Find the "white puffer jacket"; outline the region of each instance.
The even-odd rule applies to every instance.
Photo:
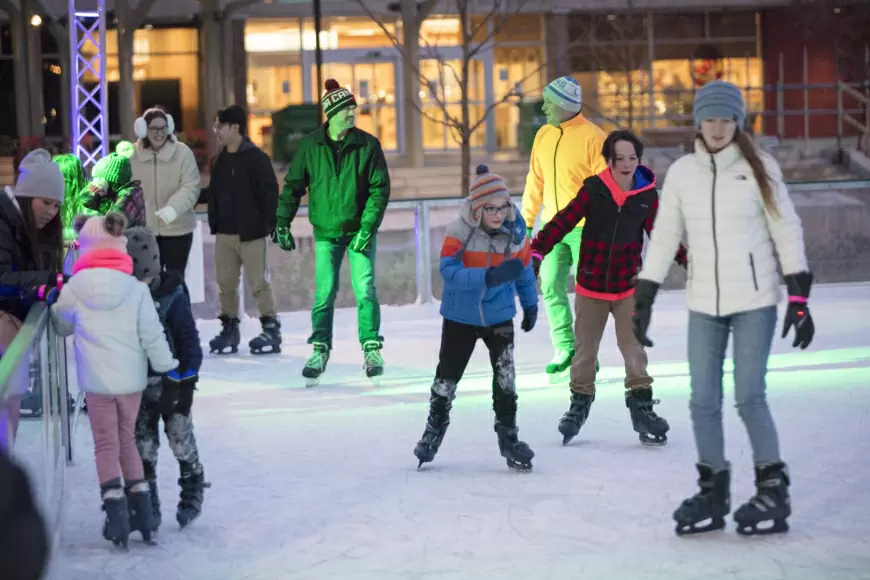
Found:
[[[74,334],[74,348],[79,388],[85,392],[106,395],[124,395],[143,391],[147,387],[149,359],[155,372],[164,373],[176,368],[179,363],[172,356],[148,286],[127,273],[114,269],[113,260],[103,259],[104,263],[93,263],[94,267],[78,271],[62,289],[59,299],[51,310],[59,335]]]
[[[774,250],[778,254],[783,274],[788,275],[808,271],[801,223],[784,184],[781,169],[773,158],[763,152],[759,152],[771,182],[779,215],[775,217],[765,210],[759,187],[748,163],[734,143],[712,156],[700,141],[696,141],[695,152],[678,159],[667,172],[660,198],[660,204],[644,266],[639,278],[662,284],[685,232],[689,256],[687,291],[689,310],[711,315],[724,316],[777,304],[781,300],[780,281]]]
[[[135,145],[135,153],[131,161],[133,178],[141,182],[146,212],[146,225],[158,236],[177,236],[193,233],[197,223],[194,208],[199,198],[201,178],[194,153],[187,145],[178,141],[169,141],[155,154],[151,148],[145,148],[140,140]],[[174,208],[178,217],[170,224],[165,223],[154,214],[168,205]]]

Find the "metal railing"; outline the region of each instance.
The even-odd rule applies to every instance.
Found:
[[[0,359],[0,403],[14,396],[22,397],[29,393],[41,400],[41,414],[37,420],[22,419],[14,444],[10,438],[6,405],[0,405],[0,445],[11,450],[13,456],[30,474],[38,504],[47,523],[51,561],[48,578],[53,577],[51,572],[57,560],[60,536],[63,529],[67,498],[66,469],[73,457],[71,440],[66,341],[56,333],[49,309],[44,303],[37,303],[32,307],[19,332]]]

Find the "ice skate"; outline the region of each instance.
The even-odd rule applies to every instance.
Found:
[[[380,386],[380,378],[383,374],[384,370],[384,360],[381,354],[381,350],[382,344],[378,341],[368,341],[363,345],[364,359],[364,367],[366,375],[376,386]]]
[[[103,537],[113,543],[117,547],[127,551],[129,536],[131,531],[127,500],[120,482],[103,486],[102,491],[103,510],[106,514],[103,526]]]
[[[738,534],[746,536],[763,535],[786,532],[790,529],[786,520],[791,514],[790,499],[788,491],[790,480],[787,468],[783,462],[755,467],[756,481],[756,494],[749,501],[738,508],[734,514]],[[772,525],[765,525],[772,521]],[[764,527],[758,526],[765,523]]]
[[[565,413],[560,421],[558,429],[563,436],[563,445],[567,445],[578,433],[587,420],[591,406],[595,399],[595,395],[588,395],[572,392],[571,397],[571,402],[569,410]]]
[[[145,481],[141,481],[127,488],[126,496],[129,513],[129,523],[131,532],[140,532],[144,543],[155,545],[154,536],[157,527],[154,521],[152,499],[149,483]]]
[[[500,453],[504,457],[509,468],[524,472],[531,471],[533,467],[531,461],[535,455],[533,451],[528,444],[518,439],[518,429],[515,424],[515,420],[511,419],[507,420],[497,420],[493,428],[497,434]]]
[[[673,515],[676,525],[675,531],[678,536],[699,534],[724,528],[726,524],[724,518],[730,511],[730,471],[727,469],[716,472],[708,465],[699,463],[696,467],[699,473],[698,483],[700,490],[697,494],[683,501]]]
[[[638,433],[640,442],[645,445],[660,446],[667,443],[667,433],[669,429],[669,425],[665,419],[657,415],[653,409],[653,405],[658,404],[659,400],[652,398],[653,394],[651,388],[627,390],[625,394],[626,406],[629,410],[634,431]]]
[[[277,354],[281,352],[281,345],[282,339],[280,330],[281,326],[280,320],[275,317],[269,316],[264,316],[260,318],[262,329],[261,333],[249,341],[249,346],[251,353],[255,355],[272,354]]]
[[[448,414],[435,414],[430,412],[424,432],[420,440],[415,446],[414,453],[419,461],[417,470],[419,470],[423,464],[433,461],[439,449],[450,422]]]
[[[181,478],[177,481],[181,488],[180,499],[177,508],[176,518],[182,530],[186,527],[200,516],[204,497],[204,489],[211,487],[211,483],[205,481],[203,469],[201,465],[187,467],[182,466]]]
[[[159,491],[156,479],[149,479],[148,482],[150,493],[152,513],[153,528],[155,536],[162,523],[162,519],[161,506],[159,498]]]
[[[238,346],[240,342],[240,331],[239,326],[240,322],[238,318],[232,317],[225,315],[219,317],[222,327],[220,333],[209,342],[210,354],[234,354],[238,352]],[[229,348],[229,353],[225,352]]]
[[[321,375],[325,372],[330,355],[329,347],[325,344],[321,343],[313,343],[313,353],[307,360],[302,372],[302,374],[306,381],[306,387],[312,387],[318,385],[320,380]]]

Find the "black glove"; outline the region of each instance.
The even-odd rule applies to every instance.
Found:
[[[811,272],[802,272],[794,275],[784,276],[789,295],[789,303],[785,314],[782,334],[782,338],[786,337],[791,327],[795,327],[795,336],[792,346],[806,349],[812,341],[814,334],[814,325],[807,302],[813,278]]]
[[[485,274],[485,283],[487,287],[493,287],[505,283],[512,282],[518,279],[524,270],[523,262],[518,258],[512,258],[502,262],[499,266],[490,267]]]
[[[653,343],[647,336],[647,331],[651,320],[652,306],[660,284],[651,281],[641,279],[637,281],[635,288],[635,306],[632,318],[635,336],[642,346],[647,347],[652,347]]]
[[[542,260],[538,257],[538,256],[534,255],[532,257],[532,261],[533,271],[536,278],[536,280],[539,276],[539,272]]]
[[[529,332],[535,327],[537,319],[538,313],[538,306],[533,306],[528,308],[524,309],[524,316],[521,325],[521,329],[525,332]]]
[[[194,371],[190,370],[180,374],[175,370],[173,370],[163,376],[162,385],[163,388],[160,403],[161,414],[167,416],[177,413],[187,416],[190,412],[192,406],[193,394],[198,377]]]

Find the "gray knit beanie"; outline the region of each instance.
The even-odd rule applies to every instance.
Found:
[[[19,176],[13,189],[15,197],[42,198],[54,200],[62,204],[65,196],[65,183],[59,165],[53,161],[49,152],[44,149],[35,149],[26,155],[19,164]]]
[[[161,273],[160,254],[156,238],[151,230],[145,227],[138,226],[127,229],[125,233],[127,240],[127,253],[131,256],[133,263],[133,274],[139,281],[157,276]]]
[[[736,121],[738,128],[743,128],[746,116],[745,106],[742,94],[739,88],[735,85],[725,81],[717,80],[708,83],[696,92],[693,108],[693,118],[696,127],[700,127],[702,121],[712,119],[724,119]]]

